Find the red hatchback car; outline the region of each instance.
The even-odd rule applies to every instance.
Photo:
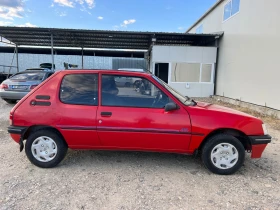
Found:
[[[251,152],[251,158],[260,158],[266,146],[271,140],[262,121],[259,119],[244,113],[217,105],[195,101],[180,94],[158,78],[150,73],[114,70],[64,70],[54,74],[22,99],[10,112],[10,124],[8,131],[13,139],[20,144],[20,151],[24,146],[23,141],[26,140],[25,147],[26,154],[30,161],[37,166],[45,168],[54,167],[62,161],[68,149],[121,150],[167,152],[186,154],[193,154],[201,151],[203,163],[211,171],[218,174],[231,174],[235,172],[242,166],[245,156],[245,151]]]

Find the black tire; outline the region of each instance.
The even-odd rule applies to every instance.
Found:
[[[216,174],[225,175],[229,175],[234,173],[243,165],[245,157],[245,151],[244,147],[240,141],[236,138],[234,136],[223,134],[219,134],[210,138],[205,144],[202,149],[202,160],[205,166],[212,172]],[[236,162],[232,167],[228,168],[222,168],[225,167],[225,164],[219,164],[221,168],[217,167],[214,163],[216,159],[211,160],[211,153],[214,148],[218,145],[223,143],[228,144],[230,144],[235,147],[232,151],[236,153],[238,157],[237,162],[236,159],[230,162],[230,163],[234,163],[235,160]],[[220,153],[219,156],[226,155],[223,157],[221,157],[223,161],[228,161],[227,156],[223,150],[223,154]]]
[[[17,100],[7,99],[2,99],[5,101],[9,104],[16,104]]]
[[[64,158],[67,152],[68,146],[58,133],[54,131],[46,129],[42,129],[36,131],[30,135],[27,139],[25,146],[25,151],[27,156],[30,161],[30,162],[39,167],[44,168],[50,168],[54,167],[60,163]],[[43,162],[35,158],[33,154],[32,155],[32,150],[31,148],[33,143],[37,138],[41,137],[44,136],[50,138],[55,142],[57,150],[55,157],[51,160],[47,162]]]

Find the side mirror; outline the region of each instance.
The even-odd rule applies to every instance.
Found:
[[[165,111],[167,112],[175,110],[179,109],[178,108],[177,104],[176,104],[172,102],[168,103],[165,105]]]

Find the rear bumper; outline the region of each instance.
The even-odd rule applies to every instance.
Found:
[[[17,141],[15,142],[20,143],[21,139],[21,137],[25,132],[27,127],[17,126],[9,126],[8,129],[8,133],[10,133],[10,135],[14,141]]]
[[[251,142],[252,148],[251,158],[259,158],[261,157],[263,152],[267,145],[267,144],[271,142],[271,138],[273,138],[269,135],[266,135],[262,136],[249,136]]]
[[[8,91],[2,91],[4,90],[0,91],[0,97],[4,99],[20,100],[21,99],[30,92],[24,92]]]
[[[9,126],[8,129],[8,133],[13,134],[21,134],[25,131],[26,127],[22,126]]]

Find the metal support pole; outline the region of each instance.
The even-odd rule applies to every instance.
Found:
[[[82,48],[82,69],[84,69],[84,65],[83,52],[83,46]]]
[[[51,49],[52,63],[52,70],[54,70],[54,58],[53,45],[53,34],[51,34]]]
[[[217,47],[216,56],[216,64],[213,65],[215,65],[214,68],[214,72],[211,74],[214,74],[214,82],[213,80],[214,84],[214,90],[213,95],[216,95],[217,93],[217,86],[216,88],[217,84],[217,75],[218,71],[219,55],[219,41],[217,38],[215,41],[215,46]],[[213,75],[212,76],[213,78]]]
[[[19,68],[18,55],[18,46],[16,43],[16,49],[15,47],[16,53],[16,62],[17,64],[16,63],[17,67],[17,72],[19,72]]]

